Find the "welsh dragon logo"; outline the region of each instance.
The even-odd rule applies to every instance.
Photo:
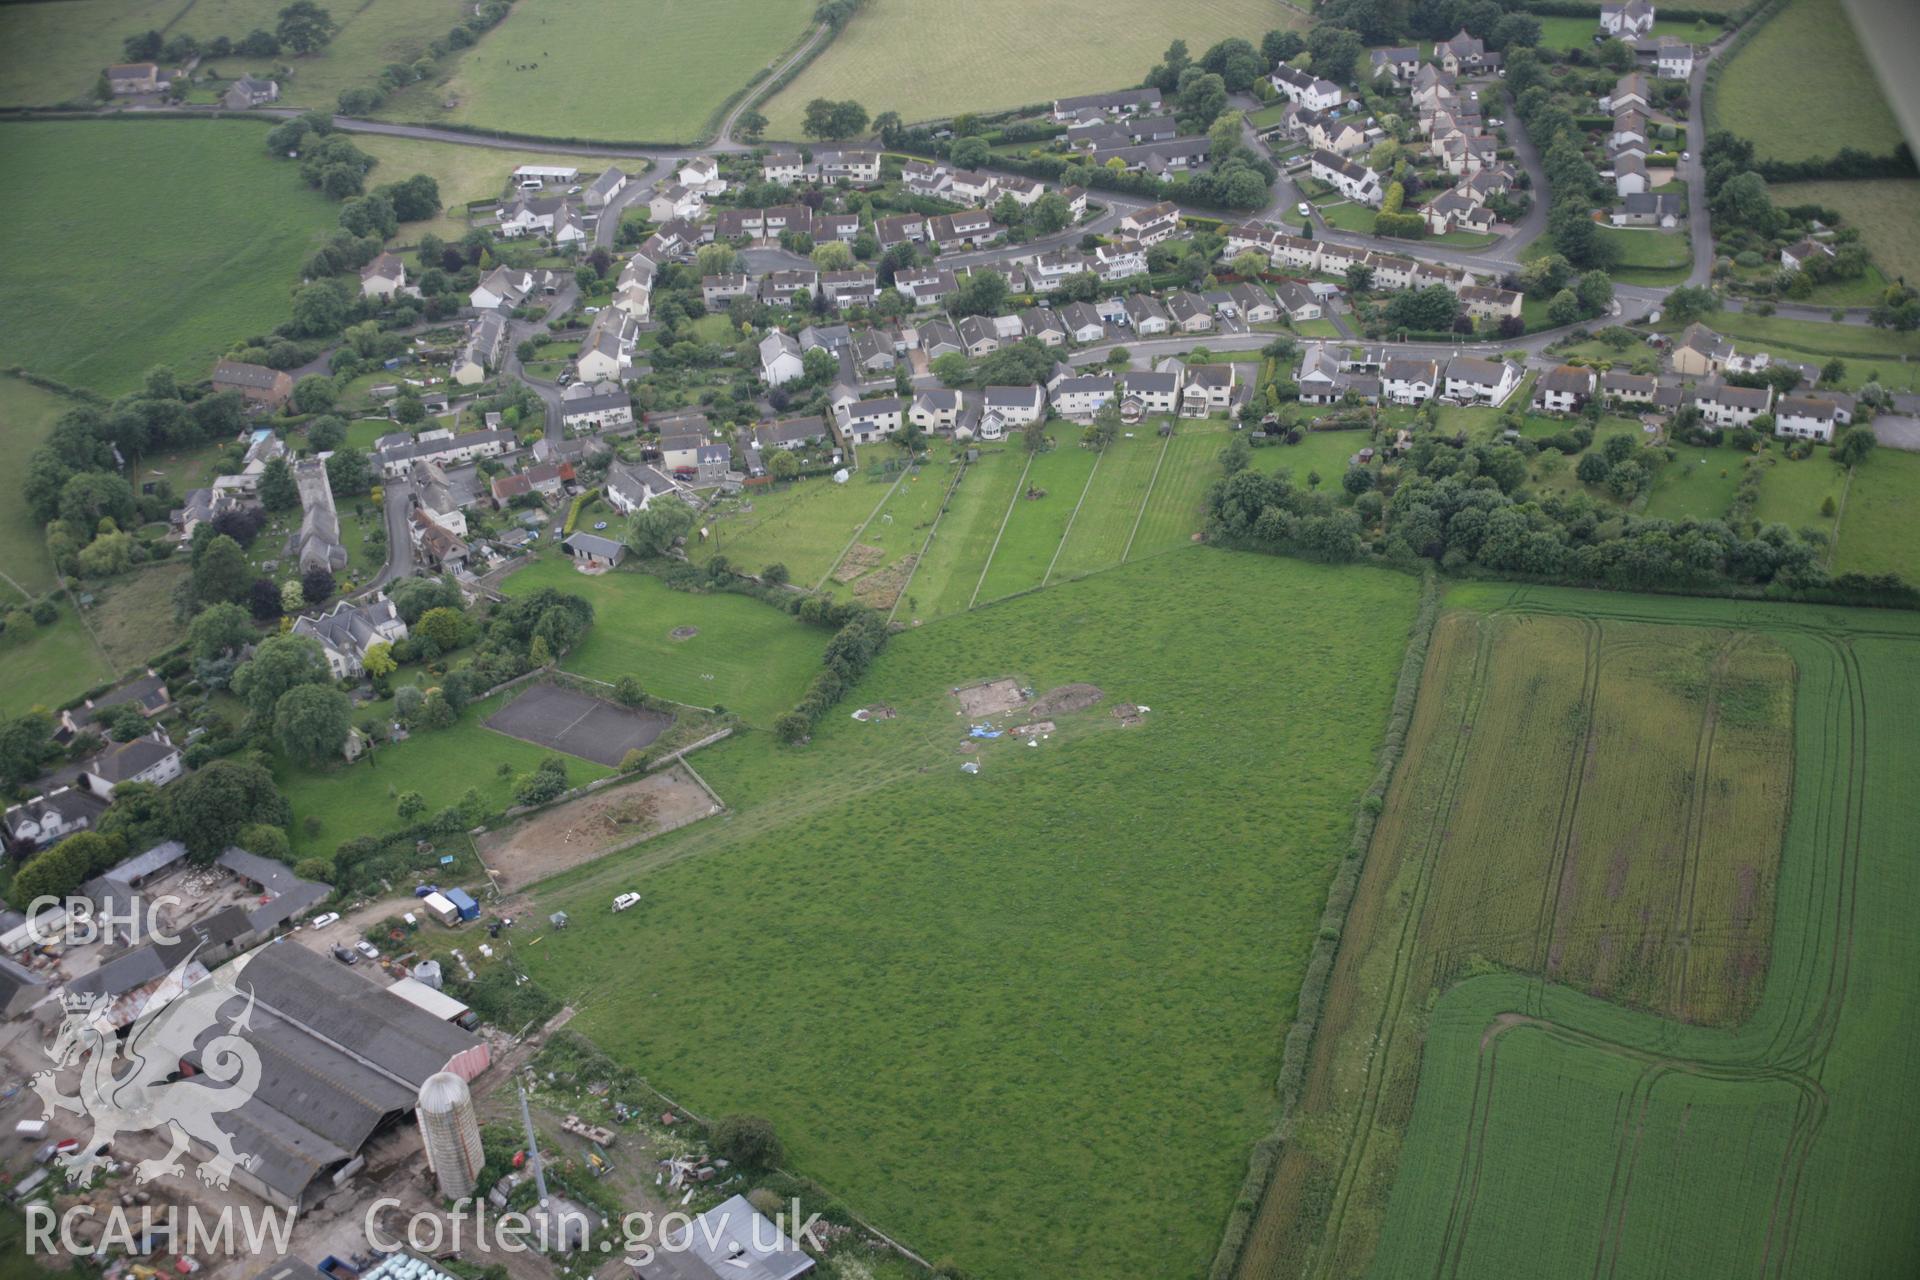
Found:
[[[256,1157],[235,1152],[230,1136],[215,1123],[215,1116],[241,1107],[255,1095],[261,1072],[258,1051],[240,1033],[249,1029],[254,998],[248,988],[244,1005],[219,1034],[200,1046],[202,1035],[219,1024],[222,1008],[243,995],[234,984],[245,960],[228,965],[213,977],[188,987],[185,972],[194,959],[190,954],[160,985],[124,1037],[117,1036],[94,995],[67,995],[64,1016],[48,1052],[55,1066],[35,1074],[31,1083],[50,1120],[60,1111],[92,1120],[92,1133],[57,1161],[71,1183],[84,1186],[107,1161],[106,1149],[118,1135],[166,1129],[172,1145],[165,1155],[136,1163],[136,1183],[185,1173],[180,1157],[192,1147],[213,1153],[198,1160],[198,1178],[210,1187],[227,1188],[233,1169],[251,1166]],[[78,1093],[63,1093],[58,1077],[78,1067]],[[177,1079],[182,1059],[197,1052],[198,1075]]]

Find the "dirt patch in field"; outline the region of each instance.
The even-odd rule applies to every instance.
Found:
[[[1009,732],[1011,736],[1018,738],[1029,738],[1054,732],[1056,727],[1053,721],[1047,720],[1040,720],[1013,728]]]
[[[676,641],[683,641],[693,638],[699,634],[699,628],[691,626],[680,626],[672,629],[669,633],[669,639]]]
[[[953,689],[952,694],[958,702],[962,713],[970,719],[979,719],[1012,712],[1026,704],[1020,683],[1012,678],[1002,678]]]
[[[854,588],[854,596],[859,602],[877,610],[891,609],[911,577],[917,557],[908,556],[885,568],[861,577]]]
[[[859,721],[888,720],[896,718],[896,710],[889,705],[882,703],[859,709],[852,713],[852,718]]]
[[[1105,696],[1100,687],[1087,683],[1074,683],[1055,688],[1035,699],[1031,708],[1034,714],[1044,716],[1055,716],[1082,711],[1094,705]]]
[[[1143,723],[1144,719],[1138,706],[1131,703],[1123,703],[1115,706],[1112,711],[1113,716],[1120,721],[1122,727],[1134,727]]]
[[[854,544],[847,552],[831,576],[834,581],[844,584],[850,582],[882,563],[886,556],[885,549],[865,544]]]
[[[538,881],[710,815],[718,810],[707,791],[681,766],[676,765],[630,782],[612,786],[531,816],[506,829],[487,833],[476,840],[476,849],[504,891],[518,891]]]

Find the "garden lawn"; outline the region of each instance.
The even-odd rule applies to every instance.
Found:
[[[1785,207],[1815,203],[1841,213],[1845,226],[1858,230],[1870,255],[1887,277],[1920,281],[1920,179],[1883,179],[1781,184],[1769,186],[1775,204]]]
[[[1616,247],[1620,255],[1618,265],[1610,273],[1615,279],[1630,283],[1661,284],[1682,283],[1691,268],[1692,256],[1690,243],[1686,233],[1614,228],[1600,228],[1600,238]]]
[[[1709,128],[1725,128],[1753,141],[1759,156],[1789,161],[1836,154],[1843,146],[1874,155],[1890,152],[1901,143],[1901,134],[1841,0],[1794,0],[1772,16],[1725,64],[1706,101]]]
[[[342,841],[364,835],[377,836],[404,826],[396,811],[396,794],[417,790],[426,802],[428,814],[458,803],[470,787],[478,791],[490,812],[512,805],[516,776],[530,772],[554,751],[486,729],[483,722],[511,696],[511,691],[468,706],[452,727],[415,733],[405,741],[383,745],[360,760],[316,769],[296,764],[275,750],[272,766],[277,784],[292,806],[291,840],[294,853],[303,856],[329,856]],[[580,758],[565,755],[568,782],[573,787],[610,774],[614,771]],[[320,817],[320,831],[308,830],[308,817]],[[356,724],[369,716],[356,712]]]
[[[1920,455],[1881,447],[1866,462],[1854,468],[1840,515],[1840,527],[1833,566],[1835,573],[1897,574],[1910,585],[1920,586],[1920,540],[1914,534],[1914,512],[1920,505]]]
[[[1737,342],[1743,338],[1776,354],[1791,356],[1840,356],[1850,362],[1902,357],[1920,360],[1920,332],[1904,332],[1861,325],[1797,319],[1777,315],[1759,316],[1744,312],[1721,311],[1704,319],[1705,325]]]
[[[877,608],[890,610],[909,570],[899,567],[903,559],[920,553],[959,464],[950,460],[940,464],[916,466],[891,493],[884,505],[871,516],[858,537],[857,547],[877,549],[882,557],[874,562],[868,553],[849,553],[829,576],[825,589],[842,598],[855,597]],[[876,452],[889,446],[869,446]]]
[[[1119,438],[1104,450],[1053,569],[1051,580],[1056,581],[1120,563],[1139,518],[1162,450],[1160,439],[1151,432],[1136,432],[1134,439]]]
[[[1248,1148],[1273,1123],[1273,1074],[1333,868],[1350,839],[1356,798],[1371,775],[1417,591],[1410,577],[1191,547],[900,633],[806,749],[752,733],[701,753],[700,769],[731,809],[725,822],[697,824],[545,883],[532,910],[569,910],[574,926],[518,953],[534,978],[581,1009],[572,1026],[696,1112],[764,1114],[785,1143],[788,1164],[927,1256],[949,1258],[981,1280],[1120,1276],[1202,1274],[1244,1173]],[[1005,738],[963,755],[952,686],[1008,674],[1042,692],[1073,681],[1097,682],[1107,696],[1035,748]],[[1153,708],[1143,725],[1122,729],[1108,709],[1124,699]],[[843,710],[880,701],[899,718],[856,724]],[[615,887],[644,895],[636,910],[614,916],[603,905]],[[1256,760],[1290,761],[1281,787]]]
[[[887,494],[896,476],[870,482],[863,473],[855,473],[845,484],[836,484],[827,475],[747,489],[737,498],[723,501],[707,524],[712,536],[700,540],[697,530],[690,540],[692,558],[700,563],[719,553],[744,572],[756,572],[775,561],[786,565],[794,582],[811,588],[823,579]]]
[[[564,559],[551,556],[509,576],[501,588],[510,597],[546,586],[585,597],[595,606],[595,623],[562,663],[563,669],[610,683],[632,674],[650,694],[697,706],[723,706],[762,728],[794,705],[816,673],[830,635],[756,599],[727,593],[695,594],[673,590],[658,578],[636,571],[620,571],[592,577],[581,575]],[[674,641],[669,633],[680,627],[697,627],[697,636]]]
[[[250,121],[148,121],[71,121],[0,124],[0,153],[7,155],[13,179],[0,188],[0,221],[10,229],[0,245],[0,306],[10,318],[0,339],[0,361],[112,394],[130,390],[154,364],[173,364],[185,382],[206,377],[214,360],[238,340],[266,332],[290,316],[289,294],[305,257],[337,220],[336,205],[304,186],[291,163],[273,160],[262,148],[267,125]]]
[[[1084,491],[1098,455],[1076,444],[1080,428],[1070,423],[1055,423],[1053,433],[1055,447],[1034,457],[1021,496],[1015,500],[990,562],[979,584],[978,601],[982,603],[1041,585],[1059,550],[1071,516]]]
[[[77,403],[13,377],[0,376],[0,465],[0,472],[11,477],[24,476],[30,457],[46,437],[56,419]],[[51,562],[45,550],[44,532],[15,492],[0,510],[0,576],[24,595],[36,596],[54,586]]]
[[[456,62],[452,73],[395,96],[382,113],[394,118],[452,122],[543,137],[656,142],[692,142],[702,137],[722,104],[761,70],[777,62],[811,26],[812,6],[792,0],[640,0],[612,6],[601,0],[544,0],[515,9]]]
[[[1684,518],[1719,519],[1727,513],[1742,475],[1742,466],[1749,455],[1732,447],[1705,448],[1689,445],[1675,445],[1679,456],[1654,468],[1652,486],[1641,514],[1651,518],[1676,520]]]
[[[1305,12],[1264,0],[1191,0],[1174,8],[1147,0],[1111,0],[1092,22],[1085,7],[1068,0],[971,0],[960,13],[944,0],[882,0],[864,7],[824,52],[762,109],[771,121],[767,137],[798,140],[805,104],[813,98],[856,99],[874,114],[897,110],[909,123],[967,111],[993,111],[1137,85],[1174,38],[1185,39],[1195,57],[1219,40],[1234,35],[1257,43],[1266,29],[1307,27]]]
[[[1591,50],[1593,37],[1599,32],[1597,12],[1593,16],[1573,17],[1536,16],[1541,26],[1540,48],[1561,50],[1580,49]],[[1703,23],[1656,20],[1651,34],[1652,38],[1669,35],[1698,44],[1707,44],[1718,38],[1724,28]]]
[[[1217,459],[1231,437],[1212,422],[1179,422],[1172,437],[1153,437],[1146,442],[1156,449],[1153,480],[1127,549],[1128,561],[1190,545],[1194,534],[1202,528],[1204,495],[1209,487],[1224,476]],[[1158,429],[1151,419],[1138,430]]]
[[[1781,523],[1794,530],[1817,529],[1831,537],[1835,531],[1836,517],[1822,514],[1823,503],[1830,498],[1838,505],[1844,484],[1844,473],[1831,463],[1827,450],[1817,447],[1812,457],[1799,461],[1788,460],[1782,455],[1773,455],[1773,463],[1762,476],[1759,499],[1754,515],[1762,523]],[[1876,460],[1890,455],[1876,453]]]
[[[443,206],[442,216],[430,221],[401,224],[394,242],[415,245],[423,234],[436,234],[445,240],[457,240],[470,229],[464,209],[469,202],[500,199],[506,191],[512,169],[524,164],[560,165],[580,168],[583,183],[598,175],[605,162],[586,157],[528,149],[513,150],[376,135],[355,134],[354,145],[379,160],[371,180],[376,184],[399,181],[420,172],[436,178]],[[627,159],[616,163],[625,171],[634,172],[642,162]]]
[[[113,678],[117,671],[87,633],[68,598],[58,596],[59,618],[46,628],[31,624],[24,629],[10,627],[0,637],[0,717],[15,717],[37,706],[51,709]]]
[[[918,621],[966,610],[972,600],[996,536],[1013,500],[1028,457],[1021,448],[1002,445],[982,452],[978,460],[968,464],[931,533],[932,537],[906,589],[906,612],[899,620]]]

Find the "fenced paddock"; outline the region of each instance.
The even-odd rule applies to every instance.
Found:
[[[672,722],[671,717],[658,712],[628,708],[550,683],[537,683],[502,707],[485,722],[488,729],[611,767],[619,765],[629,751],[647,748]]]

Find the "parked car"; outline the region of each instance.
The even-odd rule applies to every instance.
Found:
[[[343,946],[336,945],[331,948],[331,953],[335,959],[350,966],[358,963],[359,957],[355,952]]]
[[[379,960],[380,952],[371,944],[363,939],[354,942],[354,950],[369,960]]]
[[[338,912],[327,912],[313,918],[310,923],[313,928],[322,928],[337,922],[340,918]]]
[[[1303,201],[1297,205],[1297,210],[1300,216],[1305,217],[1311,217],[1312,211],[1311,207],[1308,203]]]
[[[626,892],[617,896],[613,902],[613,911],[621,912],[641,902],[641,895],[636,892]]]

